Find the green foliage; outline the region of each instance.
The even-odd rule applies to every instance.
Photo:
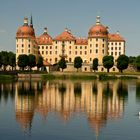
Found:
[[[134,65],[135,65],[135,63],[136,57],[134,56],[129,56],[129,64]]]
[[[113,67],[114,63],[114,57],[112,56],[104,56],[103,59],[103,65],[107,70],[108,73],[109,71],[109,69]]]
[[[67,67],[65,58],[61,58],[59,62],[58,63],[60,69],[61,67],[62,71],[63,73],[63,69],[65,69]]]
[[[117,67],[119,70],[119,71],[123,72],[124,69],[127,69],[129,62],[129,58],[125,55],[120,55],[117,60]]]
[[[82,62],[83,64],[82,58],[78,56],[79,57],[75,57],[74,62],[74,67],[77,68],[77,72],[78,70],[78,69],[82,67]]]
[[[24,55],[19,55],[18,58],[18,65],[21,69],[22,68],[23,71],[25,67],[28,66],[28,60],[29,60],[27,55],[23,54]]]
[[[0,69],[2,66],[2,55],[0,51]]]
[[[7,51],[2,51],[1,54],[1,59],[2,65],[4,66],[4,70],[5,72],[7,65],[8,67],[9,62],[9,58],[8,53]]]
[[[30,70],[34,67],[36,66],[36,59],[35,55],[31,54],[29,54],[28,57],[28,65],[30,68]]]
[[[13,71],[13,67],[17,66],[16,65],[16,57],[14,53],[13,52],[9,52],[8,56],[9,54],[9,64],[12,68]]]
[[[98,70],[98,58],[94,58],[93,60],[93,64],[92,68],[94,71],[95,73],[95,70]]]
[[[37,63],[37,67],[38,69],[43,66],[43,58],[40,56],[38,59]]]
[[[140,71],[140,55],[136,57],[135,64],[138,71]]]

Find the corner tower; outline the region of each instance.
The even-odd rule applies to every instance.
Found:
[[[19,55],[24,54],[28,55],[31,54],[36,55],[34,56],[38,57],[38,46],[37,46],[35,34],[32,22],[32,16],[31,18],[31,25],[28,24],[28,18],[24,18],[24,24],[20,27],[18,29],[16,33],[16,61],[17,63],[17,59]]]
[[[88,44],[89,46],[92,51],[91,57],[94,59],[94,58],[98,58],[99,62],[99,65],[102,65],[102,58],[106,55],[108,55],[108,28],[101,24],[100,20],[100,16],[97,16],[96,19],[96,24],[92,26],[89,30],[88,35]]]

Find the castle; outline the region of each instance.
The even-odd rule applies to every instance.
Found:
[[[73,35],[70,30],[66,28],[62,33],[53,38],[48,34],[47,28],[44,28],[44,30],[43,34],[38,37],[35,36],[35,31],[33,25],[32,16],[31,18],[30,25],[28,22],[28,18],[24,18],[24,22],[23,26],[19,27],[16,33],[16,61],[18,57],[18,56],[22,54],[32,54],[36,56],[37,59],[39,57],[37,56],[42,56],[44,60],[44,65],[48,66],[56,64],[63,56],[67,61],[67,67],[64,71],[75,71],[74,64],[73,66],[74,59],[76,56],[80,56],[82,58],[83,62],[82,66],[81,71],[87,72],[92,71],[92,66],[93,60],[94,58],[98,58],[99,62],[98,71],[106,71],[106,70],[103,66],[102,62],[102,58],[107,55],[111,55],[114,57],[114,61],[115,63],[119,55],[125,54],[125,41],[123,37],[119,34],[119,32],[112,34],[110,34],[107,27],[101,24],[99,15],[96,18],[96,23],[89,29],[87,38],[78,38]],[[115,65],[109,70],[115,72],[119,70],[117,68]]]

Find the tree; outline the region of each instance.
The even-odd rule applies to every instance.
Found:
[[[77,56],[76,58],[75,56],[74,63],[74,67],[77,68],[77,72],[78,70],[78,69],[82,67],[82,64],[83,62],[81,57]]]
[[[7,66],[8,66],[9,62],[9,58],[8,53],[7,51],[2,51],[1,54],[1,61],[4,68],[4,72],[5,71]]]
[[[2,66],[2,55],[0,51],[0,70]]]
[[[28,60],[29,60],[27,55],[23,54],[24,55],[19,55],[18,58],[18,65],[21,69],[22,68],[23,71],[25,67],[28,66]]]
[[[43,58],[40,56],[38,59],[37,63],[37,67],[38,69],[42,67],[43,65]]]
[[[129,56],[129,64],[134,65],[135,65],[135,63],[136,57],[134,56]]]
[[[104,56],[103,59],[103,65],[107,70],[108,73],[109,71],[109,69],[113,67],[114,63],[114,57],[110,55],[111,56]]]
[[[94,71],[95,73],[95,70],[98,70],[98,58],[94,58],[93,60],[93,64],[92,68]]]
[[[62,71],[63,73],[63,69],[65,69],[67,67],[65,58],[61,58],[59,62],[58,63],[60,69],[61,67]]]
[[[138,71],[140,71],[140,55],[136,57],[135,64]]]
[[[129,58],[125,55],[120,55],[117,60],[117,67],[121,73],[122,73],[124,69],[127,69],[129,62]]]
[[[13,71],[13,67],[17,66],[16,65],[16,57],[14,53],[13,52],[9,52],[8,56],[9,54],[9,64],[12,68]]]
[[[30,69],[31,72],[32,68],[36,66],[36,59],[35,55],[31,54],[29,54],[28,57],[28,65]]]

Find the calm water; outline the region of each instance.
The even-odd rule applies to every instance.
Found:
[[[0,140],[29,140],[45,140],[43,139],[52,140],[119,140],[138,140],[140,136],[140,120],[138,114],[140,110],[140,81],[109,81],[105,82],[93,81],[60,81],[56,81],[38,82],[39,81],[30,82],[26,82],[20,81],[16,83],[0,83]]]

